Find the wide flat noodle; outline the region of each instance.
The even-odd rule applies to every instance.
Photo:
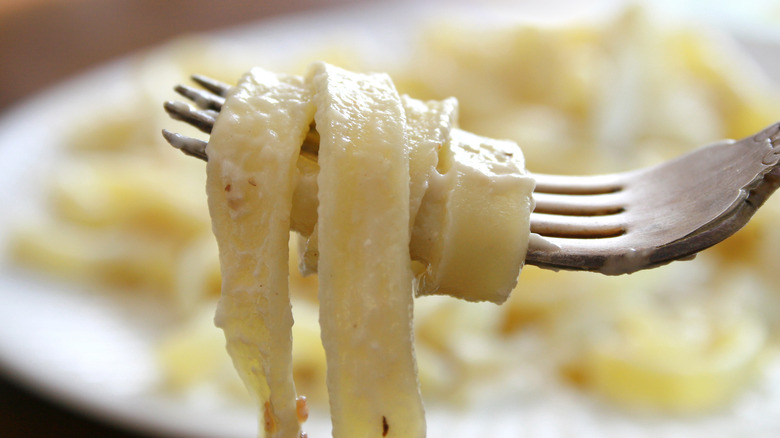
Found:
[[[516,144],[510,141],[485,138],[455,128],[451,130],[448,146],[440,155],[437,170],[442,173],[431,179],[415,224],[412,249],[414,254],[427,262],[426,270],[420,278],[418,295],[444,294],[470,301],[489,301],[498,304],[503,303],[515,287],[528,247],[534,180],[525,172],[522,152]]]
[[[405,115],[405,144],[409,157],[409,176],[410,206],[409,225],[412,230],[415,220],[436,168],[440,151],[448,146],[450,132],[457,118],[457,101],[453,98],[437,101],[422,101],[403,95],[401,99]],[[316,227],[310,234],[305,233],[300,242],[301,253],[300,268],[304,275],[316,273],[319,254],[318,249],[318,233]],[[421,245],[430,245],[425,238],[410,244],[411,257],[414,259],[427,250],[417,248]],[[307,184],[309,192],[317,193],[316,184]]]
[[[254,68],[230,93],[212,132],[208,147],[207,190],[214,233],[219,244],[222,273],[222,290],[215,321],[225,332],[228,350],[241,377],[260,407],[261,432],[270,437],[297,437],[301,431],[296,411],[296,392],[292,378],[291,329],[293,321],[288,290],[288,245],[291,208],[299,150],[313,117],[310,91],[299,77],[278,75]]]
[[[404,107],[406,118],[406,141],[409,152],[410,180],[410,228],[413,226],[425,194],[434,175],[440,151],[448,146],[451,129],[456,125],[458,104],[454,98],[450,98],[440,101],[433,100],[425,102],[402,95],[402,103]]]
[[[413,277],[409,252],[409,156],[404,144],[404,114],[400,99],[387,75],[360,75],[322,64],[315,64],[309,75],[315,90],[316,122],[320,137],[319,160],[320,164],[318,226],[320,297],[320,321],[328,368],[327,377],[334,437],[423,437],[426,432],[424,413],[418,385],[412,338]]]

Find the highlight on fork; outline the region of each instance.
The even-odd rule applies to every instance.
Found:
[[[285,405],[262,391],[283,388],[306,397],[311,420],[333,417],[335,436],[350,436],[350,427],[364,427],[360,409],[343,413],[328,403],[335,399],[369,412],[378,435],[400,433],[395,417],[412,415],[381,404],[389,400],[359,393],[348,383],[350,370],[379,384],[391,374],[391,363],[357,371],[329,357],[325,350],[359,354],[361,347],[334,321],[320,327],[323,305],[338,309],[336,286],[323,286],[317,270],[338,268],[338,260],[320,260],[320,248],[366,270],[362,279],[384,270],[383,260],[334,252],[334,236],[312,234],[320,225],[311,205],[339,215],[331,200],[370,196],[357,184],[323,195],[315,190],[333,171],[304,154],[290,162],[287,192],[293,231],[287,244],[290,259],[273,263],[289,271],[289,303],[295,323],[286,328],[293,339],[288,347],[266,337],[258,342],[288,351],[290,360],[284,383],[247,371],[233,345],[233,362],[213,318],[226,290],[251,275],[251,266],[241,273],[224,263],[242,235],[228,226],[231,210],[252,216],[257,212],[234,209],[259,187],[270,197],[272,189],[247,178],[228,184],[216,175],[249,175],[266,165],[247,157],[255,169],[226,170],[242,152],[231,149],[220,113],[243,114],[235,101],[264,108],[261,97],[292,92],[318,100],[318,111],[339,88],[325,81],[309,96],[317,77],[289,79],[316,58],[360,72],[384,71],[398,92],[393,109],[431,139],[452,128],[518,145],[519,167],[550,174],[592,174],[618,172],[662,162],[702,145],[726,138],[740,139],[780,120],[778,87],[759,73],[738,48],[716,31],[663,25],[641,9],[631,8],[605,20],[552,25],[525,23],[487,28],[440,21],[422,27],[417,47],[405,62],[388,65],[339,45],[262,67],[280,74],[246,79],[257,95],[230,94],[223,102],[219,83],[236,83],[247,70],[246,58],[267,60],[259,53],[226,55],[207,40],[184,38],[150,53],[138,69],[138,99],[91,118],[67,137],[64,160],[48,189],[46,217],[19,225],[7,250],[13,262],[73,283],[86,283],[113,296],[134,295],[160,304],[170,321],[155,350],[161,390],[187,398],[212,393],[258,412],[260,436],[291,436],[282,418],[298,424],[296,403]],[[699,437],[723,427],[780,428],[770,414],[780,408],[780,295],[777,290],[780,203],[771,198],[742,230],[691,260],[623,276],[548,271],[527,265],[495,304],[473,296],[460,300],[423,293],[413,299],[414,312],[396,303],[387,316],[407,318],[415,374],[393,376],[419,385],[382,388],[392,400],[410,400],[418,390],[427,414],[414,412],[422,427],[404,434],[416,436],[441,436],[441,427],[490,433],[525,424],[559,437],[585,426],[597,436],[612,436],[617,429],[641,434],[677,430]],[[425,292],[448,292],[440,283],[471,289],[472,276],[489,265],[479,257],[512,258],[500,250],[468,255],[474,259],[446,272],[455,280],[439,277],[430,260],[447,260],[447,241],[434,250],[414,242],[437,229],[408,226],[392,228],[410,242],[412,257],[397,271],[416,279]],[[159,104],[178,98],[169,90],[195,73],[219,79],[205,94],[187,86],[176,91],[206,108],[183,123],[171,121]],[[323,145],[333,141],[338,117],[305,108],[300,118],[274,113],[275,120],[295,125],[302,143],[314,119]],[[241,305],[219,313],[220,326],[252,332],[258,314],[242,315]],[[436,204],[412,186],[404,205],[435,213]],[[380,345],[402,346],[396,337],[366,328]],[[202,153],[215,135],[222,144],[217,161]],[[462,222],[478,244],[487,238],[476,222]],[[528,403],[548,413],[571,414],[571,424],[555,421]],[[202,161],[181,156],[166,141],[209,163],[208,177]],[[413,178],[416,161],[398,156],[399,162]],[[489,142],[468,137],[461,152]],[[470,206],[491,197],[475,193],[466,198]],[[458,100],[457,112],[443,110],[452,95]],[[486,167],[503,165],[497,151]],[[193,114],[183,107],[168,107],[173,114]],[[368,128],[355,128],[354,138],[364,138]],[[246,393],[253,384],[259,388],[254,399]],[[362,219],[386,226],[379,216]],[[439,161],[453,160],[435,149]],[[295,188],[314,186],[314,194]],[[385,188],[392,182],[371,179]],[[388,83],[367,81],[379,89]],[[518,240],[506,229],[506,241]],[[414,259],[414,251],[432,257]],[[225,206],[216,207],[218,191]],[[283,361],[263,359],[277,367]]]

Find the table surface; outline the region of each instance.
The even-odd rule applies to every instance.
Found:
[[[358,0],[287,0],[283,1],[205,0],[0,0],[0,83],[0,113],[29,96],[83,70],[140,49],[151,46],[184,33],[213,30],[223,27],[301,11],[353,3]],[[98,419],[88,417],[45,399],[5,376],[0,369],[0,436],[7,438],[25,437],[30,438],[55,436],[140,438],[146,436],[119,429]]]

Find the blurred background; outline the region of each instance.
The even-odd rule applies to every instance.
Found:
[[[249,22],[302,11],[355,3],[357,0],[326,0],[248,1],[226,0],[218,3],[202,0],[183,1],[125,0],[1,0],[0,5],[0,46],[3,56],[0,72],[0,109],[5,107],[33,92],[84,69],[182,34],[207,31],[231,25]]]
[[[303,12],[310,12],[368,2],[353,0],[288,0],[282,1],[200,0],[0,0],[0,113],[13,107],[32,95],[90,68],[181,36]],[[0,436],[9,438],[63,436],[140,438],[144,436],[81,414],[50,401],[0,373]],[[775,43],[762,46],[761,41],[780,37],[780,5],[775,1],[710,1],[706,2],[661,0],[654,3],[694,20],[700,20],[723,27],[743,39],[755,42],[751,46],[769,69],[780,71],[780,57],[768,55],[777,52]],[[556,8],[566,4],[568,14],[575,8],[592,8],[621,1],[598,0],[591,2],[552,1],[545,8],[547,14],[556,14]],[[448,2],[440,2],[444,11]]]

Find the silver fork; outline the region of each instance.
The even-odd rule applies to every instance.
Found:
[[[737,141],[727,140],[703,147],[673,160],[651,167],[620,173],[590,176],[569,176],[532,174],[537,183],[533,195],[536,205],[531,217],[531,236],[526,263],[553,270],[581,270],[612,274],[628,273],[694,257],[699,252],[723,240],[742,228],[765,201],[780,185],[780,122],[750,137]],[[207,77],[196,75],[192,78],[202,89],[179,85],[174,89],[197,106],[174,100],[163,105],[172,118],[187,123],[209,134],[231,86]],[[164,130],[163,135],[170,144],[188,155],[207,161],[206,142]],[[318,145],[314,130],[302,147],[302,152],[315,155]]]

